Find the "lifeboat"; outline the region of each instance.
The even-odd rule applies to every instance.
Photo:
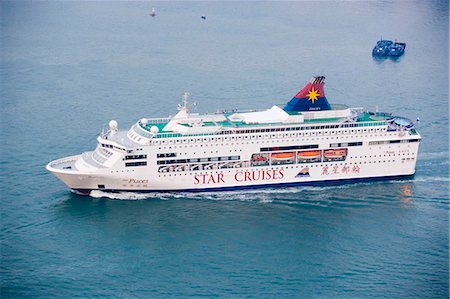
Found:
[[[290,160],[294,158],[294,153],[292,152],[287,152],[285,153],[273,153],[271,156],[273,161],[274,160]]]
[[[329,150],[325,150],[324,153],[324,157],[327,158],[341,158],[346,156],[347,154],[347,150],[345,149],[333,149]]]
[[[298,157],[302,159],[316,159],[320,157],[320,151],[316,150],[317,151],[308,151],[298,152]]]
[[[253,156],[252,159],[254,161],[267,161],[267,157],[263,156]]]

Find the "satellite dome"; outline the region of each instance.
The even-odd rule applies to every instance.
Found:
[[[148,119],[144,118],[143,119],[142,117],[141,122],[143,125],[147,125],[148,123]]]
[[[153,126],[150,128],[150,132],[156,134],[159,132],[159,128],[157,126]]]
[[[109,123],[109,128],[112,130],[116,130],[118,126],[118,122],[114,120],[111,120]]]

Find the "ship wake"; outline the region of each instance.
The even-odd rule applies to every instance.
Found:
[[[275,188],[240,190],[231,191],[191,192],[154,192],[150,193],[132,192],[108,192],[97,190],[93,190],[89,195],[93,198],[104,198],[116,200],[127,200],[131,201],[142,200],[200,200],[223,201],[233,201],[265,203],[283,203],[283,199],[289,198],[295,200],[289,200],[288,204],[300,203],[302,198],[314,198],[320,201],[337,191],[361,187],[361,185],[374,185],[374,183],[362,182],[358,183],[326,186],[303,186],[284,188]],[[396,183],[396,181],[392,181],[389,183]]]

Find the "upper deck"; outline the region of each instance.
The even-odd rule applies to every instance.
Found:
[[[264,133],[282,131],[312,130],[372,126],[389,126],[391,130],[406,128],[410,130],[413,126],[412,121],[399,117],[395,117],[389,113],[363,111],[363,108],[350,108],[345,105],[330,105],[325,95],[324,88],[324,76],[314,77],[285,105],[274,105],[269,109],[257,111],[253,110],[241,111],[234,110],[211,114],[201,114],[191,113],[187,103],[187,94],[184,95],[183,104],[178,107],[179,112],[172,117],[153,119],[142,118],[128,131],[127,136],[131,141],[144,145],[148,140],[156,138],[174,138],[188,136],[232,134]],[[399,123],[395,123],[395,119],[400,119]]]
[[[219,134],[242,133],[247,130],[261,131],[266,132],[277,129],[286,130],[297,128],[301,130],[308,129],[347,127],[374,126],[379,126],[386,125],[388,121],[392,119],[392,114],[384,113],[376,113],[365,111],[359,113],[355,113],[355,117],[351,118],[336,117],[315,119],[305,119],[301,122],[278,122],[256,123],[247,123],[242,121],[238,121],[227,118],[232,114],[223,114],[227,119],[223,121],[213,121],[206,119],[203,121],[192,124],[180,120],[179,124],[187,128],[186,132],[182,132],[175,130],[164,130],[173,118],[147,119],[138,121],[137,125],[147,133],[146,136],[153,138],[169,138],[174,137],[204,135]],[[212,132],[208,128],[216,128]]]

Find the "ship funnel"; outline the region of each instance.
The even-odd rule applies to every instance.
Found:
[[[311,79],[287,104],[283,109],[287,112],[316,111],[331,110],[331,107],[327,100],[325,96],[324,88],[324,84],[325,76],[316,76]]]

